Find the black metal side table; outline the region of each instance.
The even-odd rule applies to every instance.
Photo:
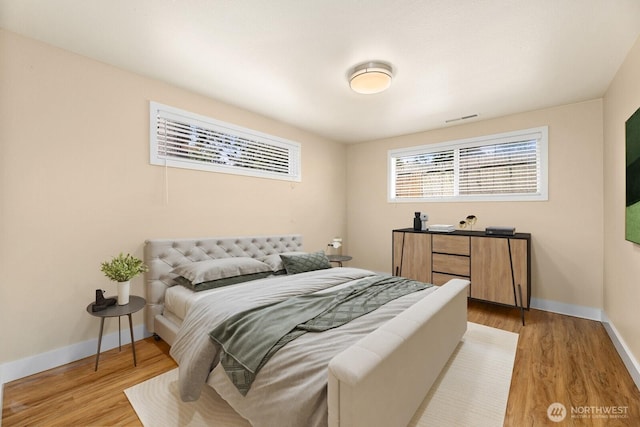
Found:
[[[125,305],[113,305],[103,310],[94,312],[92,310],[92,304],[88,305],[86,310],[90,315],[101,318],[99,337],[97,350],[95,367],[94,371],[97,371],[98,367],[99,358],[105,318],[110,317],[118,317],[119,331],[119,348],[121,351],[121,340],[120,317],[125,315],[128,316],[130,329],[132,350],[133,356],[134,366],[137,366],[134,337],[133,332],[132,319],[131,315],[145,307],[146,301],[144,298],[138,296],[130,295],[129,303]]]
[[[346,255],[328,255],[327,257],[330,262],[336,263],[341,267],[343,266],[342,262],[346,262],[352,260],[352,256]]]

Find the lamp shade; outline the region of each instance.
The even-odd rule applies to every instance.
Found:
[[[393,74],[391,66],[385,63],[379,62],[368,62],[356,66],[350,74],[349,80],[351,89],[358,93],[365,94],[373,94],[381,92],[390,87]]]

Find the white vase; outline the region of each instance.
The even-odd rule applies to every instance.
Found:
[[[117,304],[120,305],[125,305],[129,303],[130,287],[130,281],[125,281],[127,282],[118,282],[117,285]]]

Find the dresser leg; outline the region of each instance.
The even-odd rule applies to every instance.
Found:
[[[525,320],[524,305],[522,295],[522,291],[521,286],[522,285],[518,284],[518,288],[520,301],[520,307],[521,315],[522,325],[525,326]]]

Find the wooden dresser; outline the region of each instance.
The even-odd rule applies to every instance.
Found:
[[[393,274],[437,285],[441,285],[453,278],[462,278],[470,280],[469,298],[527,309],[529,309],[531,290],[531,235],[527,233],[517,233],[512,236],[487,235],[484,231],[456,231],[449,233],[418,231],[409,228],[393,230]]]

